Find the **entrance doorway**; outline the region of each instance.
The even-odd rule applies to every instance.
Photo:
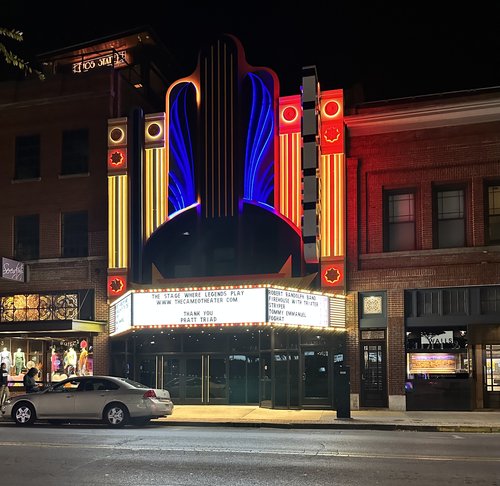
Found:
[[[500,408],[500,345],[492,344],[487,344],[484,348],[484,366],[483,370],[484,408]]]
[[[160,355],[149,358],[145,358],[140,361],[140,381],[148,386],[168,389],[173,400],[181,404],[228,404],[228,388],[227,371],[228,361],[225,356],[216,356],[208,354],[203,354],[184,357]]]
[[[331,405],[330,390],[329,358],[328,350],[323,349],[319,350],[310,349],[302,351],[302,405],[319,406]]]
[[[361,376],[360,399],[360,405],[363,407],[387,407],[387,386],[386,363],[385,342],[376,342],[372,341],[368,343],[366,342],[361,344]]]

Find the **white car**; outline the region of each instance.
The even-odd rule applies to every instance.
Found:
[[[69,378],[52,385],[42,391],[13,397],[3,405],[1,410],[3,418],[11,418],[19,425],[31,425],[37,420],[47,420],[52,423],[59,423],[73,421],[103,421],[110,426],[117,427],[130,423],[137,425],[144,425],[152,419],[172,415],[174,406],[166,389],[155,389],[125,378],[110,376],[82,376]]]

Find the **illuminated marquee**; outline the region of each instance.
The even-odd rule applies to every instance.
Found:
[[[173,327],[256,325],[277,325],[345,329],[345,300],[341,297],[311,292],[263,286],[265,287],[231,287],[194,289],[170,289],[154,291],[132,291],[111,304],[110,334],[114,335],[134,328],[149,327]]]

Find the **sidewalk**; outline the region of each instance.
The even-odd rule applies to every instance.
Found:
[[[450,432],[486,432],[500,433],[500,410],[488,411],[455,412],[415,411],[365,410],[351,410],[351,418],[337,418],[336,410],[282,410],[261,408],[254,406],[194,405],[175,405],[173,414],[167,418],[157,420],[165,425],[245,426],[256,427],[348,429],[445,431]]]

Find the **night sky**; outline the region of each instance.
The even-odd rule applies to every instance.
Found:
[[[27,55],[53,50],[144,25],[151,25],[178,61],[185,67],[184,74],[191,74],[196,64],[199,47],[216,33],[231,33],[242,41],[250,65],[271,67],[279,76],[282,96],[300,93],[301,71],[302,66],[316,65],[321,89],[352,89],[364,93],[364,100],[371,101],[489,87],[500,86],[500,10],[494,1],[473,3],[460,9],[457,2],[403,2],[397,7],[381,7],[379,2],[371,2],[361,8],[355,2],[331,1],[277,2],[270,1],[238,2],[200,2],[205,7],[196,7],[189,1],[172,2],[168,1],[152,2],[137,2],[132,12],[118,2],[91,1],[67,4],[57,1],[58,8],[47,2],[34,3],[21,0],[2,1],[0,25],[23,30],[25,38],[23,52]],[[291,9],[294,4],[302,5],[299,9]]]

